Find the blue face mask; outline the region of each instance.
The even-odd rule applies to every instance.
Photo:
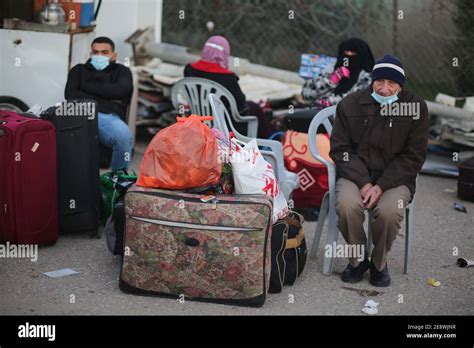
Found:
[[[397,101],[398,99],[398,94],[393,95],[389,96],[382,96],[373,91],[371,95],[373,99],[379,103],[381,105],[385,105],[390,104]]]
[[[100,71],[103,70],[109,66],[109,57],[105,56],[97,55],[93,55],[91,58],[91,63],[92,65],[95,69]]]

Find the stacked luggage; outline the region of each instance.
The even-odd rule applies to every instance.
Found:
[[[98,142],[98,122],[96,101],[90,100],[70,100],[48,109],[39,117],[29,114],[20,114],[10,111],[0,110],[0,152],[2,156],[0,179],[0,199],[2,210],[0,217],[0,242],[10,241],[16,243],[52,244],[56,242],[60,232],[92,232],[94,236],[98,236],[99,229],[100,203]]]
[[[250,190],[251,183],[244,184],[252,175],[251,171],[239,168],[239,173],[245,173],[245,179],[233,172],[233,181],[229,181],[227,167],[237,168],[237,162],[231,162],[253,146],[238,145],[224,135],[210,129],[202,122],[210,118],[192,115],[187,118],[179,118],[177,123],[159,132],[148,146],[141,167],[137,183],[127,190],[124,202],[124,216],[123,257],[119,285],[121,290],[127,293],[182,298],[245,306],[262,306],[268,292],[280,292],[282,284],[292,284],[302,272],[306,258],[306,248],[301,218],[291,214],[283,223],[293,227],[286,229],[280,228],[281,215],[285,209],[275,209],[276,196],[280,193],[277,183],[272,183],[272,168],[266,161],[262,164],[258,148],[252,150],[248,157],[264,169],[262,184],[254,181],[255,193]],[[278,262],[271,263],[277,253],[281,254]],[[274,236],[279,236],[280,245],[273,243]]]
[[[90,103],[92,114],[64,115],[60,105],[50,108],[38,118],[0,110],[0,154],[3,158],[0,170],[0,242],[54,244],[61,232],[98,232],[100,216],[100,181],[108,190],[104,200],[110,205],[102,217],[104,222],[110,216],[106,225],[108,246],[112,253],[123,255],[119,286],[126,293],[174,297],[245,306],[262,306],[268,293],[280,292],[283,285],[292,285],[303,270],[306,259],[306,248],[301,216],[288,210],[271,165],[265,161],[254,141],[247,144],[239,142],[202,123],[211,118],[192,115],[159,132],[147,148],[136,184],[137,176],[124,173],[108,173],[99,177],[99,163],[96,107],[94,101],[67,101],[71,103]]]

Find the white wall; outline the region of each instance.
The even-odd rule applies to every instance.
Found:
[[[143,29],[149,26],[155,26],[156,40],[161,42],[161,18],[162,0],[103,0],[97,20],[96,36],[109,36],[115,43],[119,61],[123,61],[127,57],[131,57],[132,53],[131,45],[123,41],[138,29]]]

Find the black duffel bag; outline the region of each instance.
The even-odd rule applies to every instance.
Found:
[[[302,109],[295,109],[293,113],[289,113],[284,116],[284,123],[287,129],[303,133],[308,133],[309,128],[312,121],[315,115],[320,111],[326,107],[322,105],[316,104],[310,108]],[[325,132],[325,128],[321,127],[318,129],[318,133]]]
[[[306,263],[307,255],[307,250],[303,227],[304,218],[296,212],[291,211],[286,218],[278,220],[272,227],[271,248],[271,271],[269,293],[278,293],[282,291],[283,285],[293,285],[302,272]]]
[[[458,188],[457,193],[458,191],[458,197],[464,200],[474,201],[474,158],[471,158],[460,163],[459,165]]]
[[[112,213],[107,222],[104,231],[106,236],[106,240],[109,251],[114,255],[123,255],[124,250],[124,246],[125,218],[125,213],[124,196],[122,196],[117,202],[113,209]]]

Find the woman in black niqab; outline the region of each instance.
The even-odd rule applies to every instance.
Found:
[[[350,38],[340,43],[338,50],[338,54],[336,63],[334,67],[334,70],[341,66],[345,66],[350,70],[350,74],[349,78],[342,78],[338,85],[334,90],[334,94],[339,95],[348,92],[358,80],[359,75],[361,71],[371,72],[374,64],[375,63],[373,55],[370,48],[366,42],[357,38]]]

